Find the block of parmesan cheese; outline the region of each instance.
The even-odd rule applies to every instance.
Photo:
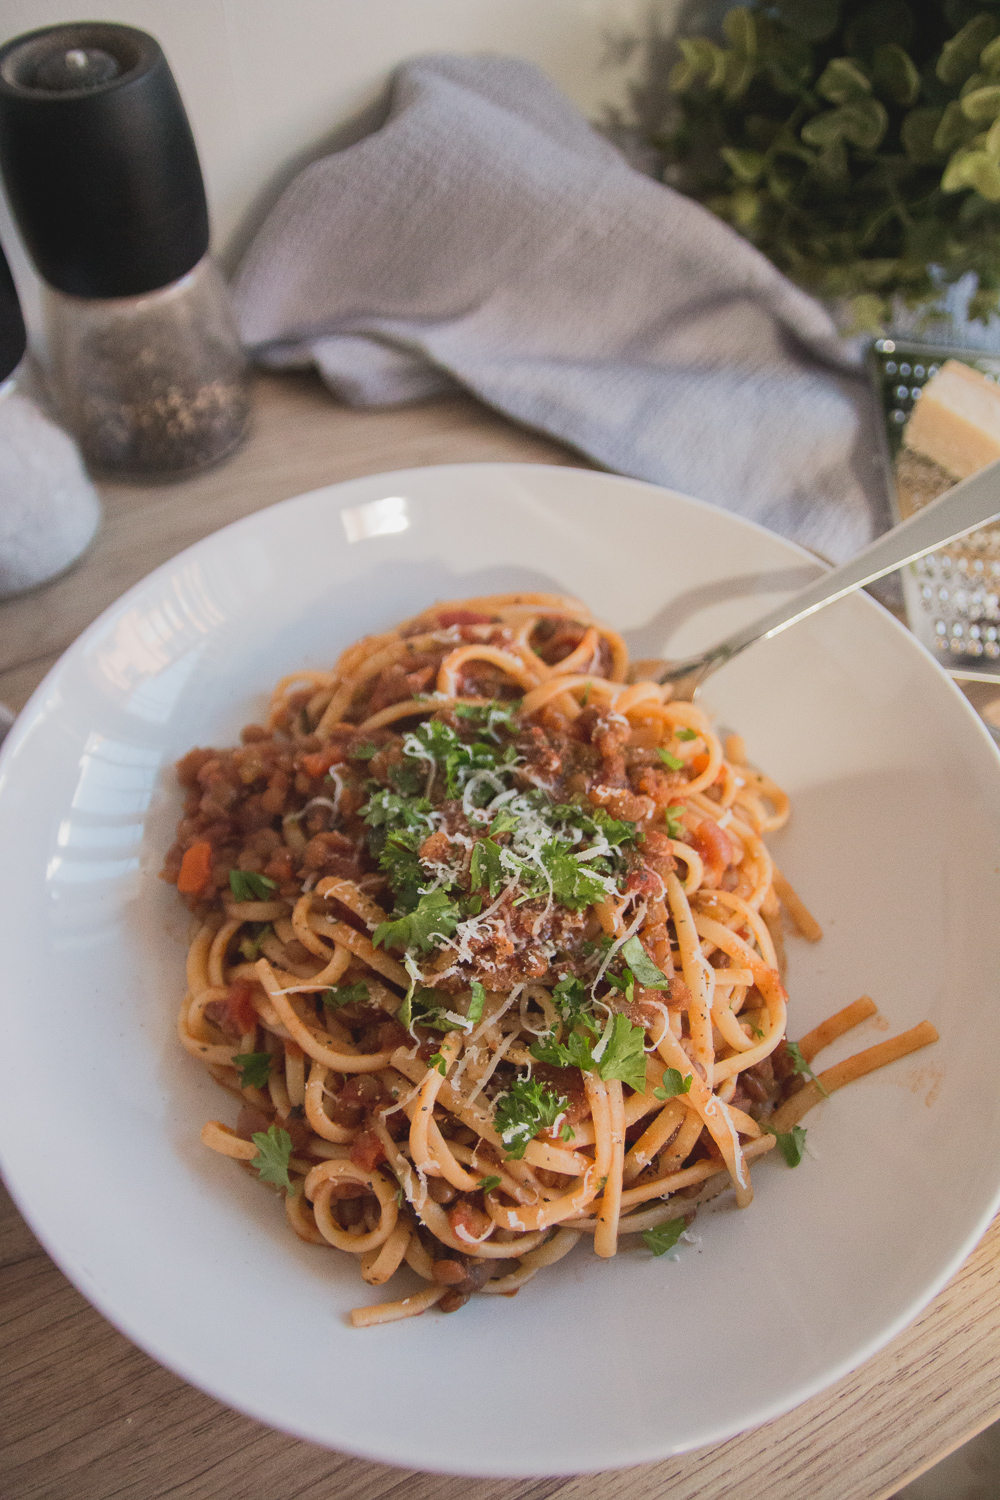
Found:
[[[959,479],[969,477],[1000,457],[1000,387],[980,372],[956,360],[950,358],[926,384],[904,430],[903,439],[905,446],[926,457]]]

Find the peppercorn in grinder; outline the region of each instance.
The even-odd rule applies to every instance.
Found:
[[[222,279],[208,254],[209,224],[203,181],[191,129],[170,68],[156,39],[136,28],[111,23],[73,23],[36,30],[0,46],[0,169],[18,228],[43,282],[48,368],[54,398],[93,470],[153,480],[180,477],[220,460],[242,440],[249,418],[248,371]]]

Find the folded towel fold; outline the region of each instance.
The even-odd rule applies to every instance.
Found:
[[[431,56],[404,65],[395,77],[389,119],[367,139],[304,167],[278,200],[244,256],[233,288],[243,336],[261,362],[277,368],[315,364],[340,400],[371,407],[414,400],[460,385],[519,422],[566,442],[604,467],[684,491],[736,511],[840,561],[861,548],[887,524],[866,387],[824,309],[780,274],[759,252],[701,206],[633,169],[534,66],[512,58]]]

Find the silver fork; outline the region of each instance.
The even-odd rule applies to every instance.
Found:
[[[828,572],[757,621],[731,635],[702,653],[680,660],[664,662],[662,670],[642,673],[644,679],[673,684],[675,699],[690,701],[709,675],[756,642],[770,638],[853,591],[1000,517],[1000,460],[963,481],[904,521],[848,562]]]

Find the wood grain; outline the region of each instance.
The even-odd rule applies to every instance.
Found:
[[[415,1474],[351,1458],[284,1436],[225,1408],[148,1359],[85,1302],[41,1249],[6,1194],[0,1193],[0,1492],[6,1500],[328,1500],[652,1500],[880,1500],[1000,1414],[1000,1223],[995,1224],[961,1271],[912,1327],[855,1374],[767,1427],[698,1452],[629,1471],[564,1479],[472,1480]],[[104,486],[105,523],[94,547],[70,573],[35,593],[0,605],[0,697],[19,708],[61,651],[103,608],[153,567],[221,525],[288,496],[360,474],[433,463],[507,460],[583,464],[576,454],[514,426],[463,395],[393,411],[353,413],[337,406],[311,377],[260,377],[255,432],[244,449],[223,468],[171,487]]]

